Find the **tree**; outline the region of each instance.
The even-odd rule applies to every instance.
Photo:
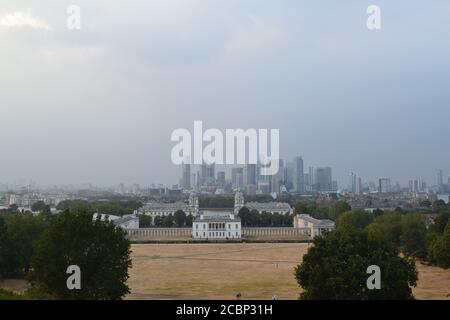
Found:
[[[445,201],[441,199],[440,199],[433,201],[433,208],[436,212],[439,208],[443,207],[447,206],[446,205]]]
[[[443,235],[439,236],[434,242],[432,246],[432,263],[438,266],[446,269],[450,267],[450,221],[445,228]]]
[[[18,212],[18,208],[19,209],[17,204],[11,204],[9,207],[9,212],[14,213]]]
[[[239,210],[238,215],[238,216],[241,220],[242,226],[245,227],[249,226],[249,221],[250,211],[247,207],[243,207]]]
[[[154,226],[157,227],[162,227],[163,225],[163,220],[161,216],[158,216],[154,217]]]
[[[314,244],[303,258],[303,262],[295,268],[295,275],[298,283],[305,290],[300,294],[300,299],[353,299],[357,300],[378,299],[413,299],[411,287],[416,285],[417,273],[414,261],[400,256],[397,248],[379,232],[371,232],[361,231],[352,227],[344,226],[314,239]],[[372,265],[378,265],[381,270],[381,290],[368,290],[366,283],[368,278],[367,268]]]
[[[8,236],[11,242],[10,247],[12,248],[13,254],[11,258],[15,264],[13,268],[9,271],[17,276],[22,276],[28,273],[30,266],[30,260],[35,250],[36,243],[46,227],[46,224],[42,217],[34,215],[30,213],[22,213],[11,216],[7,221],[7,230]]]
[[[381,229],[386,236],[389,241],[391,241],[397,245],[401,245],[401,239],[400,239],[402,231],[402,227],[401,223],[402,219],[402,216],[399,212],[386,212],[382,215],[376,218],[373,224],[377,224]]]
[[[22,300],[23,298],[19,295],[14,293],[0,288],[0,300]]]
[[[363,229],[373,221],[373,216],[369,213],[363,210],[359,209],[355,209],[344,213],[340,215],[337,221],[337,225],[338,227],[346,225],[355,227],[355,228],[359,229]]]
[[[14,269],[13,255],[11,251],[12,247],[12,243],[7,232],[6,222],[0,217],[0,278],[4,277],[9,275],[11,270]]]
[[[372,214],[373,214],[374,217],[376,217],[380,216],[384,214],[384,211],[378,208],[374,210]]]
[[[173,219],[174,217],[174,222],[176,227],[181,228],[185,226],[186,222],[186,215],[184,211],[182,210],[177,210],[174,214]]]
[[[148,215],[143,214],[139,214],[138,216],[139,220],[139,224],[140,228],[148,228],[152,227],[152,217]]]
[[[58,204],[56,208],[60,210],[64,211],[69,209],[72,213],[80,212],[84,212],[88,211],[93,213],[94,211],[88,201],[84,200],[80,200],[76,199],[77,200],[66,200],[62,201]]]
[[[426,199],[422,201],[421,201],[420,205],[424,207],[430,208],[429,207],[431,206],[431,202],[427,199]]]
[[[189,214],[186,218],[186,227],[192,227],[194,218],[192,214]]]
[[[401,245],[402,243],[404,254],[422,259],[426,258],[427,253],[426,236],[427,232],[425,224],[423,218],[420,214],[409,214],[402,217],[401,226]]]
[[[433,230],[440,234],[443,234],[444,230],[450,219],[450,212],[448,211],[441,211],[435,220],[435,222],[432,227]]]
[[[172,214],[168,214],[170,215],[163,216],[161,220],[161,223],[163,227],[168,228],[172,228],[174,225],[174,221],[173,216]]]
[[[46,215],[50,215],[51,212],[50,207],[49,205],[46,205],[44,201],[38,201],[34,203],[33,203],[31,207],[31,210],[34,212],[39,212],[42,214]]]
[[[74,213],[67,210],[52,221],[39,240],[32,262],[32,270],[30,278],[33,287],[44,288],[50,294],[59,299],[120,299],[130,291],[126,283],[128,276],[128,269],[131,265],[130,252],[130,242],[121,228],[117,227],[110,221],[92,220],[92,214],[85,212]],[[66,283],[68,277],[67,268],[72,265],[77,265],[81,271],[81,290],[68,290]]]
[[[311,216],[317,219],[327,219],[330,217],[329,214],[330,209],[325,205],[321,204],[317,204],[311,212]]]
[[[339,216],[343,213],[351,210],[351,206],[345,201],[336,201],[329,209],[329,218],[335,221],[337,220]]]

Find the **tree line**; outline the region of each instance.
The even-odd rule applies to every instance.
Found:
[[[254,209],[250,210],[246,207],[244,207],[239,210],[238,216],[241,220],[242,227],[293,227],[293,215],[288,213],[284,214],[275,212],[275,213],[266,212],[264,211],[260,213]]]
[[[153,218],[151,216],[143,214],[138,215],[139,219],[139,224],[140,228],[177,228],[192,227],[193,219],[194,219],[191,214],[187,215],[183,210],[178,210],[173,214],[163,216],[157,216]]]
[[[124,231],[109,221],[93,220],[91,212],[81,210],[73,211],[67,209],[56,217],[50,219],[44,215],[34,215],[30,213],[4,213],[0,215],[0,278],[23,278],[28,280],[30,285],[23,295],[14,295],[3,290],[0,291],[0,297],[15,299],[120,299],[130,291],[126,283],[128,276],[128,270],[131,265],[130,252],[130,243]],[[68,275],[66,271],[70,265],[77,265],[81,271],[82,286],[80,290],[69,290],[66,283]]]
[[[311,213],[318,218],[329,218],[335,220],[337,229],[314,239],[314,244],[303,258],[303,262],[296,267],[295,274],[298,283],[305,290],[300,294],[300,299],[414,299],[411,288],[417,284],[418,275],[415,265],[416,260],[446,269],[450,267],[450,207],[441,202],[436,202],[429,206],[437,215],[433,224],[427,224],[422,213],[406,213],[401,210],[389,211],[376,210],[372,213],[359,209],[353,209],[344,201],[337,201],[329,208],[309,202],[300,203],[295,206],[296,213]],[[366,281],[368,276],[366,270],[369,265],[377,265],[381,271],[381,290],[367,290]]]

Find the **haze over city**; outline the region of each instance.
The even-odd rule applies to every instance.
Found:
[[[194,120],[202,120],[206,128],[255,128],[280,129],[280,155],[284,160],[302,156],[306,166],[329,166],[333,168],[333,177],[345,186],[350,172],[354,172],[367,181],[387,177],[406,185],[409,179],[424,179],[431,185],[436,184],[437,170],[442,169],[446,178],[449,173],[448,122],[450,118],[450,19],[450,4],[446,1],[377,1],[382,13],[382,30],[371,31],[366,28],[366,8],[373,2],[331,3],[327,1],[290,1],[263,3],[259,1],[166,1],[76,1],[81,9],[81,30],[69,30],[66,26],[68,4],[47,0],[36,2],[3,0],[0,6],[0,102],[2,124],[0,128],[0,183],[32,179],[42,184],[80,184],[88,182],[101,185],[165,183],[176,184],[181,174],[181,167],[171,164],[170,153],[174,143],[170,141],[171,132],[178,128],[192,129]]]

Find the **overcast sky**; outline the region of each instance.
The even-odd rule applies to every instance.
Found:
[[[0,0],[0,182],[32,179],[42,184],[75,184],[88,183],[110,185],[121,183],[177,183],[182,169],[170,163],[171,133],[176,128],[193,129],[193,120],[202,120],[205,128],[280,128],[281,157],[303,156],[306,166],[331,166],[341,184],[347,183],[347,175],[352,171],[362,176],[364,181],[387,177],[405,183],[412,178],[426,178],[429,184],[435,184],[438,168],[450,175],[450,4],[449,0],[417,1],[389,1],[211,0],[152,0],[146,1],[62,0]],[[371,3],[381,6],[381,30],[371,31],[366,28],[366,9]],[[71,3],[81,7],[81,30],[68,30],[66,9]]]

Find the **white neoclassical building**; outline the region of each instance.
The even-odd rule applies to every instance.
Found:
[[[235,214],[238,214],[240,209],[244,206],[250,210],[255,210],[259,212],[259,213],[266,212],[274,214],[274,213],[285,214],[292,214],[293,210],[291,206],[287,203],[283,202],[249,202],[245,203],[244,195],[240,192],[236,192],[235,197],[234,206],[234,210]]]
[[[316,219],[307,214],[299,214],[294,216],[294,220],[293,222],[294,228],[309,228],[309,235],[313,238],[321,235],[325,232],[332,231],[335,227],[335,222],[331,220],[327,219]]]
[[[199,215],[194,219],[192,229],[192,235],[193,239],[222,240],[237,239],[241,239],[241,221],[234,213],[223,210],[206,210],[200,211]]]
[[[152,202],[146,203],[143,207],[136,210],[135,214],[141,214],[151,216],[153,224],[155,217],[161,217],[170,215],[174,215],[178,210],[182,210],[187,215],[197,216],[199,211],[199,203],[198,194],[192,193],[189,198],[189,202],[187,204],[183,202],[168,203],[158,202]]]
[[[94,221],[98,218],[103,221],[107,220],[111,221],[117,226],[123,229],[128,230],[135,229],[139,229],[139,217],[133,214],[131,215],[118,216],[94,213],[93,218]]]

